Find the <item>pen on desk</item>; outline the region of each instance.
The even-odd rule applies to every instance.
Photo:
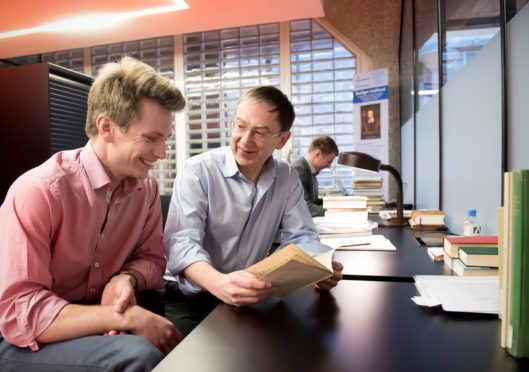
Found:
[[[337,248],[348,247],[349,247],[366,246],[372,244],[370,243],[359,243],[355,244],[352,244],[342,245]]]

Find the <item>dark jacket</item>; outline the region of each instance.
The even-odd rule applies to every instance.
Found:
[[[314,184],[310,166],[304,156],[296,160],[292,165],[297,172],[304,190],[304,198],[310,212],[313,217],[318,216],[324,216],[324,210],[322,206],[322,200],[317,198],[318,192],[317,187],[318,186]]]

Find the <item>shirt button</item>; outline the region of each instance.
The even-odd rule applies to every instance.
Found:
[[[94,265],[95,268],[99,268],[100,266],[101,265],[97,262],[95,262]]]
[[[92,293],[95,293],[96,290],[94,289],[96,288],[90,288],[89,292],[90,290],[90,293],[94,294]]]

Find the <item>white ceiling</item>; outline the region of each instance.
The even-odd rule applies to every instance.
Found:
[[[117,25],[90,32],[60,33],[43,33],[0,39],[0,58],[5,58],[63,50],[125,41],[193,32],[306,18],[324,17],[322,0],[186,0],[189,9],[168,13],[144,16],[126,21]],[[11,0],[2,2],[0,16],[0,33],[37,26],[69,17],[77,17],[87,14],[105,12],[125,12],[174,5],[171,0],[92,0],[88,1],[70,0]]]

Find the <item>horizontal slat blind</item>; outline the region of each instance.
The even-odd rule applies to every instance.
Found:
[[[236,102],[243,92],[261,85],[273,85],[279,88],[279,23],[261,25],[194,33],[184,35],[184,51],[185,95],[188,103],[187,108],[187,156],[190,157],[208,150],[229,144],[230,134],[230,122],[235,109]]]
[[[356,71],[356,57],[326,31],[315,21],[307,19],[290,22],[291,50],[291,66],[292,100],[295,107],[297,116],[293,130],[292,159],[296,159],[305,155],[313,138],[323,134],[328,135],[336,141],[340,151],[349,151],[353,149],[353,115],[352,111],[353,87],[353,78]],[[319,188],[345,188],[349,193],[352,189],[352,171],[346,168],[334,166],[330,169],[323,170],[318,177]]]
[[[61,51],[42,54],[42,62],[48,62],[79,72],[83,73],[84,69],[84,64],[83,51],[82,47],[77,49],[67,50]]]
[[[87,106],[87,98],[89,89],[88,85],[80,83],[50,74],[49,79],[50,148],[52,154],[59,151],[73,149],[83,147],[87,142],[87,137],[84,130],[85,126]]]

